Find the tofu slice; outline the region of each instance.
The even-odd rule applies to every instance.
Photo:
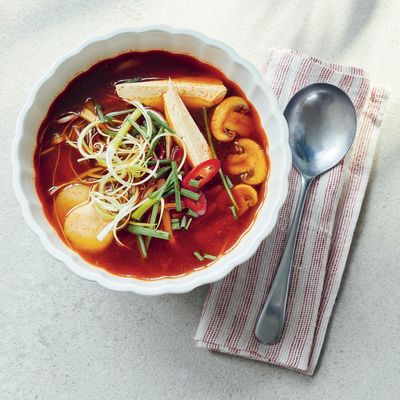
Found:
[[[215,79],[199,78],[194,78],[190,79],[174,79],[173,82],[180,97],[187,107],[192,108],[210,107],[219,103],[223,100],[226,94],[227,90],[221,81]],[[163,106],[163,94],[168,90],[169,84],[169,80],[157,80],[153,81],[148,81],[132,83],[123,83],[115,85],[118,96],[129,102],[137,100],[146,105],[162,110]]]
[[[179,95],[176,86],[170,81],[168,85],[168,90],[163,94],[164,106],[164,111],[168,122],[175,132],[183,141],[186,145],[188,158],[190,163],[194,167],[204,161],[209,160],[212,156],[207,142],[203,135],[199,129]]]

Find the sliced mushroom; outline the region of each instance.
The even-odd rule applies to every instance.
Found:
[[[232,193],[239,207],[238,214],[239,218],[242,215],[252,207],[256,205],[258,200],[258,195],[256,190],[252,186],[245,184],[238,184],[232,188]]]
[[[211,131],[216,139],[222,142],[231,142],[237,135],[241,137],[247,137],[251,136],[252,128],[252,118],[247,114],[249,111],[249,105],[246,100],[238,96],[231,96],[222,101],[216,108],[211,119]]]
[[[263,182],[267,177],[267,163],[265,153],[255,140],[245,138],[237,139],[236,147],[239,153],[235,154],[231,154],[226,158],[224,166],[227,172],[234,175],[241,175],[242,182],[243,182],[249,185],[257,185]]]

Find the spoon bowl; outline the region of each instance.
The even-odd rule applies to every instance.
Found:
[[[356,113],[350,98],[340,89],[333,85],[322,83],[317,83],[308,86],[297,92],[287,105],[284,115],[288,123],[289,131],[289,141],[293,157],[293,164],[301,176],[301,188],[285,250],[283,254],[273,283],[255,329],[255,335],[261,343],[271,345],[277,343],[282,335],[285,319],[287,298],[290,282],[294,254],[298,231],[308,190],[314,178],[330,169],[342,160],[350,148],[356,132]]]
[[[289,140],[293,157],[293,164],[300,173],[309,177],[317,176],[336,165],[348,151],[352,143],[356,129],[356,115],[353,104],[347,94],[332,84],[317,83],[308,86],[297,92],[287,105],[284,114],[288,123],[290,135]]]

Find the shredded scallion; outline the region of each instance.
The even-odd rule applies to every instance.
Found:
[[[137,240],[139,248],[139,249],[141,253],[144,258],[147,258],[147,251],[146,246],[143,239],[142,235],[137,235]]]
[[[189,198],[196,201],[199,200],[200,196],[200,194],[190,190],[183,188],[181,188],[180,191],[181,195],[185,197]]]
[[[200,252],[196,251],[193,253],[196,258],[200,261],[204,261],[204,257],[202,256]]]
[[[188,211],[188,215],[194,218],[198,218],[199,216],[200,215],[193,210],[189,208]]]
[[[195,179],[191,179],[189,182],[189,185],[195,188],[198,188],[200,183],[199,181]]]
[[[135,225],[129,225],[128,230],[130,232],[137,235],[141,235],[156,238],[165,240],[169,240],[170,236],[169,232],[149,228]]]
[[[179,187],[179,182],[177,170],[177,166],[176,161],[172,161],[171,163],[172,171],[174,186],[175,197],[176,207],[176,211],[180,212],[182,209],[181,199]]]

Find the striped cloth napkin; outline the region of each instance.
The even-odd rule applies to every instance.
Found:
[[[265,80],[270,84],[278,99],[279,106],[283,110],[291,97],[302,87],[315,82],[327,82],[338,86],[348,94],[354,103],[358,117],[358,130],[352,149],[344,161],[315,181],[309,192],[299,233],[287,308],[287,318],[282,338],[278,344],[270,346],[260,344],[254,336],[255,325],[272,282],[284,248],[300,185],[298,173],[293,170],[290,175],[288,197],[280,213],[276,227],[251,259],[237,268],[224,279],[210,286],[195,337],[197,346],[261,361],[291,369],[312,376],[318,361],[330,317],[338,291],[366,188],[385,106],[388,99],[387,89],[372,82],[362,69],[327,63],[292,50],[282,49],[272,49],[268,52],[262,73]]]

